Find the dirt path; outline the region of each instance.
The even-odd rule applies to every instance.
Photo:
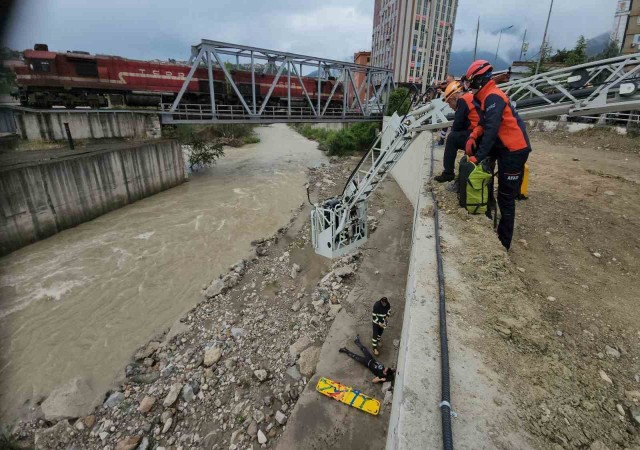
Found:
[[[478,351],[486,363],[501,375],[501,382],[516,401],[515,411],[539,449],[640,448],[640,310],[637,291],[640,268],[640,193],[639,184],[640,158],[635,151],[612,151],[591,136],[583,142],[579,136],[546,135],[533,133],[534,152],[530,158],[531,176],[530,198],[517,206],[517,228],[512,251],[508,255],[503,251],[484,216],[470,216],[457,207],[456,196],[439,185],[438,194],[453,234],[444,241],[445,263],[461,273],[461,279],[447,285],[452,320],[461,321],[480,332],[481,339],[468,339],[464,344]],[[638,141],[622,137],[615,146],[638,148]]]
[[[316,372],[303,392],[294,410],[277,448],[283,450],[340,449],[349,450],[385,448],[390,409],[391,404],[383,405],[379,416],[373,416],[324,397],[314,390],[319,377],[324,376],[361,390],[368,395],[383,401],[382,385],[370,383],[373,376],[369,370],[339,352],[340,347],[345,346],[353,351],[359,352],[353,341],[356,333],[360,334],[363,344],[371,349],[371,309],[374,301],[384,295],[390,299],[393,315],[390,321],[390,326],[383,335],[383,347],[378,359],[387,366],[395,366],[398,352],[392,343],[400,337],[405,300],[406,277],[408,268],[411,238],[412,207],[395,181],[389,178],[375,194],[369,206],[369,214],[380,218],[380,223],[363,250],[364,258],[359,270],[357,280],[332,326],[323,346]]]

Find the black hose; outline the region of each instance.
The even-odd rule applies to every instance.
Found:
[[[440,405],[442,428],[443,449],[448,450],[453,450],[453,443],[451,417],[452,416],[451,407],[449,363],[448,344],[446,320],[445,287],[442,255],[440,243],[439,218],[437,199],[434,190],[431,191],[433,201],[437,265],[439,293],[439,328],[440,342],[441,364],[441,401]],[[430,177],[433,177],[434,155],[434,148],[432,144],[431,149],[431,158]]]

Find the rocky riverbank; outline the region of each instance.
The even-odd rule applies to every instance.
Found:
[[[18,424],[13,433],[19,443],[49,449],[163,449],[269,448],[274,444],[286,426],[288,417],[310,377],[314,374],[322,343],[332,322],[350,291],[354,274],[360,265],[360,252],[333,262],[316,256],[311,247],[307,208],[302,204],[289,225],[270,238],[254,242],[253,254],[230,267],[228,272],[202,288],[203,300],[165,333],[138,350],[125,370],[125,381],[88,415],[91,387],[80,378],[54,391],[32,414],[32,419]],[[313,196],[326,197],[337,192],[355,162],[349,158],[309,171]]]

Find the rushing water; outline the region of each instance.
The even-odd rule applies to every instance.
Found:
[[[268,236],[287,223],[293,210],[305,200],[305,169],[324,160],[314,144],[282,125],[257,128],[261,143],[237,149],[226,149],[227,155],[212,168],[192,176],[189,182],[130,205],[26,247],[0,259],[0,414],[5,420],[15,417],[24,405],[44,397],[54,388],[78,376],[86,377],[97,393],[105,392],[121,374],[132,353],[158,332],[166,328],[201,299],[201,287],[249,252],[251,240]]]

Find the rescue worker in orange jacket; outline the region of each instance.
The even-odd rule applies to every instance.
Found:
[[[468,159],[475,164],[483,163],[491,168],[493,159],[498,161],[498,192],[497,201],[501,216],[497,230],[498,236],[503,246],[509,251],[513,235],[515,220],[515,201],[518,194],[525,164],[531,151],[531,145],[523,122],[506,95],[491,78],[493,69],[486,60],[477,60],[471,64],[465,76],[475,94],[476,101],[480,104],[481,118],[480,125],[483,129],[482,141],[478,143],[473,135],[467,140],[466,153],[476,153]]]
[[[479,110],[479,105],[474,101],[473,92],[465,92],[462,84],[457,81],[453,81],[446,87],[444,95],[444,99],[455,112],[453,123],[446,142],[443,161],[443,170],[442,174],[433,178],[438,182],[445,182],[454,180],[455,176],[454,169],[456,156],[459,149],[465,149],[467,140],[472,137],[477,141],[482,133],[482,129],[479,124],[480,119]]]

